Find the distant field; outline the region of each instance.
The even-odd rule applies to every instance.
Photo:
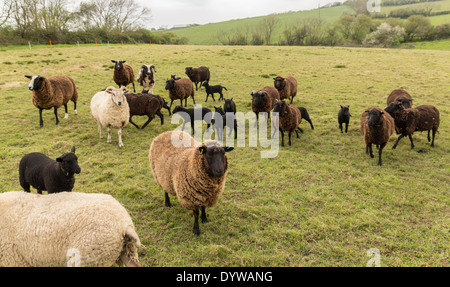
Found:
[[[367,251],[372,248],[380,249],[381,266],[450,266],[449,258],[450,110],[450,51],[410,49],[379,49],[312,47],[241,47],[206,46],[117,45],[96,47],[62,47],[0,51],[0,192],[19,190],[18,167],[21,156],[31,152],[41,152],[55,158],[76,146],[82,173],[76,176],[75,192],[110,193],[129,210],[147,254],[141,260],[144,266],[367,266]],[[260,152],[268,149],[261,147],[238,147],[229,154],[229,168],[225,190],[217,205],[208,209],[209,223],[200,223],[201,235],[194,238],[192,212],[184,210],[173,196],[173,208],[164,208],[164,193],[154,180],[148,161],[148,152],[152,140],[161,133],[178,127],[164,109],[165,124],[161,126],[158,117],[142,131],[129,124],[123,131],[124,148],[119,148],[115,130],[110,144],[99,138],[96,124],[90,115],[89,103],[94,93],[113,84],[111,59],[125,59],[136,71],[144,63],[154,63],[157,69],[155,93],[169,99],[163,83],[172,73],[184,77],[184,67],[206,65],[211,69],[211,84],[221,84],[227,87],[225,98],[234,98],[239,112],[248,113],[251,109],[250,91],[272,84],[274,75],[294,75],[299,81],[299,94],[294,101],[294,105],[306,107],[315,126],[313,131],[307,122],[300,123],[305,132],[300,139],[294,137],[292,146],[280,147],[278,157],[262,160]],[[377,166],[377,160],[367,156],[359,128],[359,116],[370,106],[385,107],[387,95],[395,88],[404,88],[414,97],[414,105],[433,104],[441,111],[441,124],[434,148],[429,147],[424,131],[413,134],[416,148],[411,151],[408,139],[403,139],[395,151],[391,149],[398,135],[393,135],[383,153],[383,167]],[[53,111],[44,111],[44,127],[40,130],[38,111],[32,104],[26,74],[47,76],[63,74],[74,77],[79,93],[78,115],[73,115],[73,105],[69,103],[69,119],[63,119],[63,109],[59,109],[61,123],[55,127]],[[352,116],[348,134],[341,134],[338,128],[337,115],[340,105],[349,105]],[[202,89],[195,94],[197,103],[209,108],[224,104],[210,101],[205,103],[206,92]],[[141,125],[146,121],[146,117],[133,117],[134,121]],[[189,98],[188,107],[194,107]]]
[[[411,47],[417,49],[437,50],[445,50],[450,51],[450,39],[447,40],[431,41],[418,42],[408,43],[404,43],[403,47],[409,48]]]

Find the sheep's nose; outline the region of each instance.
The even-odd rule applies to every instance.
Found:
[[[121,106],[122,104],[122,102],[118,102],[118,105]]]

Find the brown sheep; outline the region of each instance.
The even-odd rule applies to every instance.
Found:
[[[280,97],[281,100],[288,99],[290,99],[290,104],[292,104],[293,100],[297,93],[297,85],[298,87],[297,81],[294,77],[290,76],[284,77],[279,76],[275,78],[274,79],[274,87],[279,91]]]
[[[207,221],[205,208],[214,206],[223,192],[225,187],[225,179],[228,167],[228,163],[226,152],[232,151],[233,147],[223,147],[218,141],[207,141],[203,143],[196,142],[189,134],[181,131],[170,131],[157,136],[152,143],[149,152],[149,160],[153,175],[156,181],[162,188],[165,193],[165,207],[172,207],[168,194],[177,196],[179,202],[182,207],[188,210],[193,210],[195,219],[194,224],[194,233],[197,237],[200,233],[198,221],[199,215],[199,207],[202,210],[201,219],[203,223]]]
[[[174,100],[175,100],[179,99],[182,106],[182,102],[184,98],[185,102],[185,108],[187,105],[187,99],[190,95],[191,96],[195,106],[195,100],[194,98],[195,92],[192,81],[189,79],[185,78],[177,80],[176,80],[172,78],[166,81],[166,84],[165,89],[169,91],[169,97],[171,100],[170,107],[169,105],[169,110],[170,110]]]
[[[294,130],[296,133],[298,138],[300,137],[298,133],[299,127],[302,120],[302,116],[300,110],[296,107],[283,101],[277,101],[274,105],[273,113],[278,113],[278,117],[274,117],[274,121],[278,123],[282,138],[282,145],[284,148],[284,131],[289,131],[289,145],[291,145],[291,135]]]
[[[164,107],[168,109],[167,104],[161,96],[157,95],[149,94],[145,93],[141,94],[125,94],[130,110],[130,115],[129,122],[134,125],[137,129],[143,129],[155,118],[155,114],[159,116],[161,120],[161,125],[165,124],[164,123],[164,117],[160,110]],[[148,115],[148,121],[140,128],[132,120],[133,115]]]
[[[257,91],[252,91],[251,96],[252,94],[252,111],[256,114],[257,122],[259,119],[259,113],[264,112],[267,120],[267,116],[271,117],[270,116],[270,112],[273,108],[273,106],[276,100],[280,100],[280,94],[276,88],[269,86],[267,86],[262,88]]]
[[[440,115],[438,109],[431,105],[422,105],[415,108],[405,109],[402,103],[397,102],[393,102],[384,110],[387,112],[394,118],[396,128],[399,132],[401,134],[393,147],[394,150],[401,138],[408,136],[411,143],[411,149],[415,148],[414,147],[412,135],[415,131],[428,131],[428,141],[431,142],[431,146],[434,147],[435,134],[438,130],[440,122]],[[432,132],[432,142],[430,138],[430,129]]]
[[[394,120],[388,113],[381,109],[377,107],[371,107],[362,113],[361,117],[360,128],[364,141],[366,148],[366,154],[370,154],[373,159],[374,157],[372,149],[372,144],[379,146],[379,158],[378,165],[382,166],[382,151],[384,147],[385,147],[391,136],[395,127]]]
[[[210,72],[208,67],[202,66],[197,68],[187,67],[185,69],[185,73],[193,83],[195,83],[196,90],[198,90],[198,83],[200,83],[200,88],[202,85],[204,81],[209,82],[210,80]]]
[[[402,103],[405,108],[411,108],[412,106],[412,98],[409,93],[402,89],[396,89],[391,92],[387,99],[387,105],[388,107],[390,103],[397,101]]]
[[[113,78],[114,81],[119,87],[124,86],[126,87],[127,85],[132,84],[134,93],[136,92],[134,83],[135,79],[134,71],[133,71],[132,67],[127,64],[124,63],[127,61],[120,61],[110,60],[115,64]]]
[[[56,125],[58,125],[59,121],[57,113],[57,109],[63,105],[65,108],[65,118],[68,118],[67,104],[70,100],[74,102],[74,113],[77,114],[77,109],[78,92],[74,81],[71,77],[62,75],[56,76],[52,76],[47,78],[39,75],[37,76],[26,76],[24,77],[31,79],[28,88],[32,93],[32,103],[39,109],[40,125],[41,129],[43,126],[42,111],[45,109],[49,109],[53,108],[56,120]]]

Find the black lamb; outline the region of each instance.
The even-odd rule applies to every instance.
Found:
[[[296,107],[300,110],[302,119],[303,119],[310,123],[311,127],[311,129],[315,130],[314,129],[314,127],[309,115],[309,114],[306,108],[302,107]],[[300,130],[302,134],[303,132],[303,131],[299,126],[299,130]]]
[[[175,107],[172,113],[174,114],[179,113],[179,115],[183,118],[184,122],[183,123],[182,130],[184,130],[185,124],[188,122],[190,122],[192,130],[192,134],[195,134],[194,125],[194,121],[197,120],[203,120],[207,123],[207,127],[208,129],[211,125],[212,113],[210,109],[206,108],[193,108],[187,109],[180,105]],[[195,114],[197,114],[197,112],[199,116],[201,113],[201,118],[195,118]]]
[[[348,131],[348,127],[351,115],[349,111],[349,106],[342,106],[341,104],[341,108],[339,112],[338,113],[338,117],[339,127],[341,131],[342,134],[343,132],[343,125],[345,122],[345,130],[346,134]]]
[[[228,91],[226,87],[219,85],[215,85],[213,86],[209,85],[208,81],[206,81],[201,85],[204,86],[207,93],[206,99],[206,103],[210,94],[215,102],[214,93],[219,93],[220,96],[218,100],[219,102],[221,99],[224,100],[223,95],[223,89],[227,90]]]
[[[236,110],[237,112],[235,101],[234,103],[233,98],[229,99],[225,99],[225,102],[223,108],[225,112],[234,112],[232,113],[236,114]]]
[[[47,191],[48,194],[60,192],[69,192],[73,189],[75,181],[74,174],[79,174],[81,170],[77,162],[78,158],[75,154],[75,147],[72,147],[71,152],[66,153],[54,160],[41,153],[36,152],[27,154],[21,159],[19,166],[19,180],[22,187],[26,192],[30,192],[30,185],[37,190],[38,194],[42,194],[42,191]]]

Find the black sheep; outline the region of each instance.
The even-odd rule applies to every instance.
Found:
[[[341,108],[338,114],[338,117],[339,127],[341,131],[342,134],[343,132],[343,125],[345,122],[345,130],[346,134],[348,131],[348,127],[351,115],[349,111],[349,106],[342,106],[341,104]]]
[[[236,110],[237,112],[235,101],[234,103],[233,98],[229,99],[225,99],[225,102],[223,108],[225,112],[234,112],[232,113],[236,114]]]
[[[219,101],[224,99],[223,96],[223,92],[222,94],[223,89],[227,90],[228,91],[226,87],[219,85],[217,85],[211,86],[207,81],[203,83],[202,86],[204,86],[207,93],[206,101],[205,101],[206,103],[210,94],[215,102],[214,95],[214,93],[219,93],[220,96],[218,100]]]
[[[197,120],[205,120],[207,123],[207,128],[209,128],[211,124],[212,114],[211,110],[207,108],[193,108],[187,109],[182,106],[179,106],[175,107],[172,113],[174,114],[179,113],[182,118],[183,118],[184,122],[183,123],[182,130],[183,132],[186,122],[190,122],[192,130],[192,134],[195,134],[194,125],[194,121]],[[195,118],[195,113],[201,114],[201,118]]]
[[[81,170],[77,162],[78,158],[75,154],[75,147],[72,147],[71,152],[66,153],[54,160],[41,153],[33,152],[35,153],[26,154],[21,160],[19,166],[19,178],[20,184],[25,192],[30,192],[30,185],[37,190],[38,193],[42,195],[42,191],[48,191],[48,194],[66,191],[69,192],[73,189],[75,181],[74,174],[79,174]]]
[[[194,84],[195,84],[196,90],[198,90],[198,83],[200,83],[200,87],[201,87],[203,82],[205,81],[209,81],[210,79],[210,73],[209,68],[205,67],[206,66],[202,66],[197,68],[190,67],[186,67],[185,69],[185,73]]]
[[[302,107],[296,107],[300,110],[302,119],[303,119],[310,123],[311,127],[311,129],[315,130],[314,129],[314,127],[309,115],[309,114],[306,108]],[[299,126],[299,130],[300,130],[302,134],[303,132],[303,131]]]
[[[214,117],[211,121],[214,130],[217,130],[218,138],[219,142],[223,140],[223,131],[226,126],[229,127],[230,131],[229,132],[228,137],[230,137],[233,130],[234,130],[235,134],[235,139],[237,139],[237,120],[235,115],[231,112],[226,112],[220,107],[214,107],[215,109]]]

